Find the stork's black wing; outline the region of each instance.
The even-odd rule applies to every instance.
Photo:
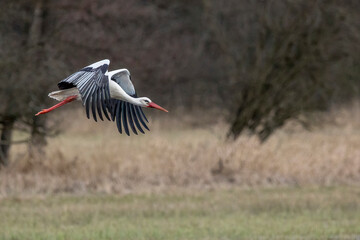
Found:
[[[86,67],[75,73],[71,75],[67,78],[59,82],[58,85],[59,89],[66,89],[74,87],[78,89],[82,99],[83,105],[85,106],[86,110],[87,117],[90,118],[90,110],[92,113],[92,115],[95,121],[97,121],[97,116],[96,111],[98,114],[100,119],[103,120],[102,113],[104,114],[106,118],[110,120],[109,116],[107,112],[107,107],[110,103],[109,81],[108,77],[105,73],[107,72],[110,61],[108,60],[102,60]]]
[[[115,99],[111,99],[110,103],[108,106],[109,111],[111,114],[112,121],[116,121],[119,132],[122,133],[123,129],[127,135],[130,135],[129,127],[134,134],[138,134],[137,130],[144,134],[143,128],[149,130],[146,124],[148,121],[141,107],[124,101]],[[133,97],[137,97],[134,87],[130,79],[130,74],[128,70],[125,69],[116,74],[112,75],[111,80],[116,82],[127,94]]]
[[[109,108],[108,108],[111,115],[112,120],[114,121],[116,120],[117,127],[119,132],[121,133],[124,131],[128,135],[130,135],[129,127],[133,132],[134,134],[138,135],[137,128],[141,133],[145,133],[143,129],[144,128],[150,131],[146,123],[148,121],[141,107],[132,104],[124,101],[115,99],[110,100]]]

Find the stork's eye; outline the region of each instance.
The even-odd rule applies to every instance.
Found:
[[[143,100],[146,102],[144,103],[149,103],[149,101],[147,100]]]

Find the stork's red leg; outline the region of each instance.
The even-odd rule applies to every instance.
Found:
[[[53,110],[66,104],[67,103],[71,102],[77,99],[77,96],[70,96],[68,97],[64,100],[57,104],[47,109],[44,109],[36,114],[35,115],[35,116],[39,116],[38,115],[47,113]]]

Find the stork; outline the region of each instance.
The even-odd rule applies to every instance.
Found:
[[[97,121],[97,116],[104,121],[103,115],[109,120],[116,121],[118,131],[122,134],[122,127],[127,135],[130,135],[129,126],[135,135],[139,129],[140,133],[145,133],[143,128],[149,130],[146,124],[148,121],[141,107],[146,107],[153,108],[167,112],[167,110],[156,104],[146,97],[138,97],[134,87],[131,81],[131,77],[130,72],[126,69],[120,69],[108,72],[108,68],[110,63],[109,59],[105,59],[92,64],[74,73],[57,84],[60,90],[49,93],[49,97],[61,102],[47,109],[44,109],[36,114],[35,116],[47,113],[70,102],[77,100],[81,100],[84,107],[85,106],[87,118],[90,118],[91,113],[94,120]]]

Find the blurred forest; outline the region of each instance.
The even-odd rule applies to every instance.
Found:
[[[55,134],[53,126],[48,124],[45,117],[35,118],[33,114],[52,103],[46,94],[56,88],[56,83],[73,72],[96,61],[107,58],[111,60],[110,69],[127,68],[131,71],[134,83],[140,96],[144,94],[170,110],[174,114],[186,112],[193,113],[197,112],[214,117],[219,112],[230,122],[229,136],[236,137],[245,129],[265,140],[289,119],[296,119],[306,126],[311,123],[307,117],[309,113],[328,110],[330,106],[346,103],[360,96],[360,2],[356,0],[337,1],[333,0],[316,1],[306,0],[263,1],[215,0],[156,0],[152,1],[136,0],[85,0],[81,1],[63,0],[1,0],[0,5],[0,112],[1,135],[0,163],[6,166],[14,128],[30,133],[29,150],[36,151],[46,144],[46,134]]]

